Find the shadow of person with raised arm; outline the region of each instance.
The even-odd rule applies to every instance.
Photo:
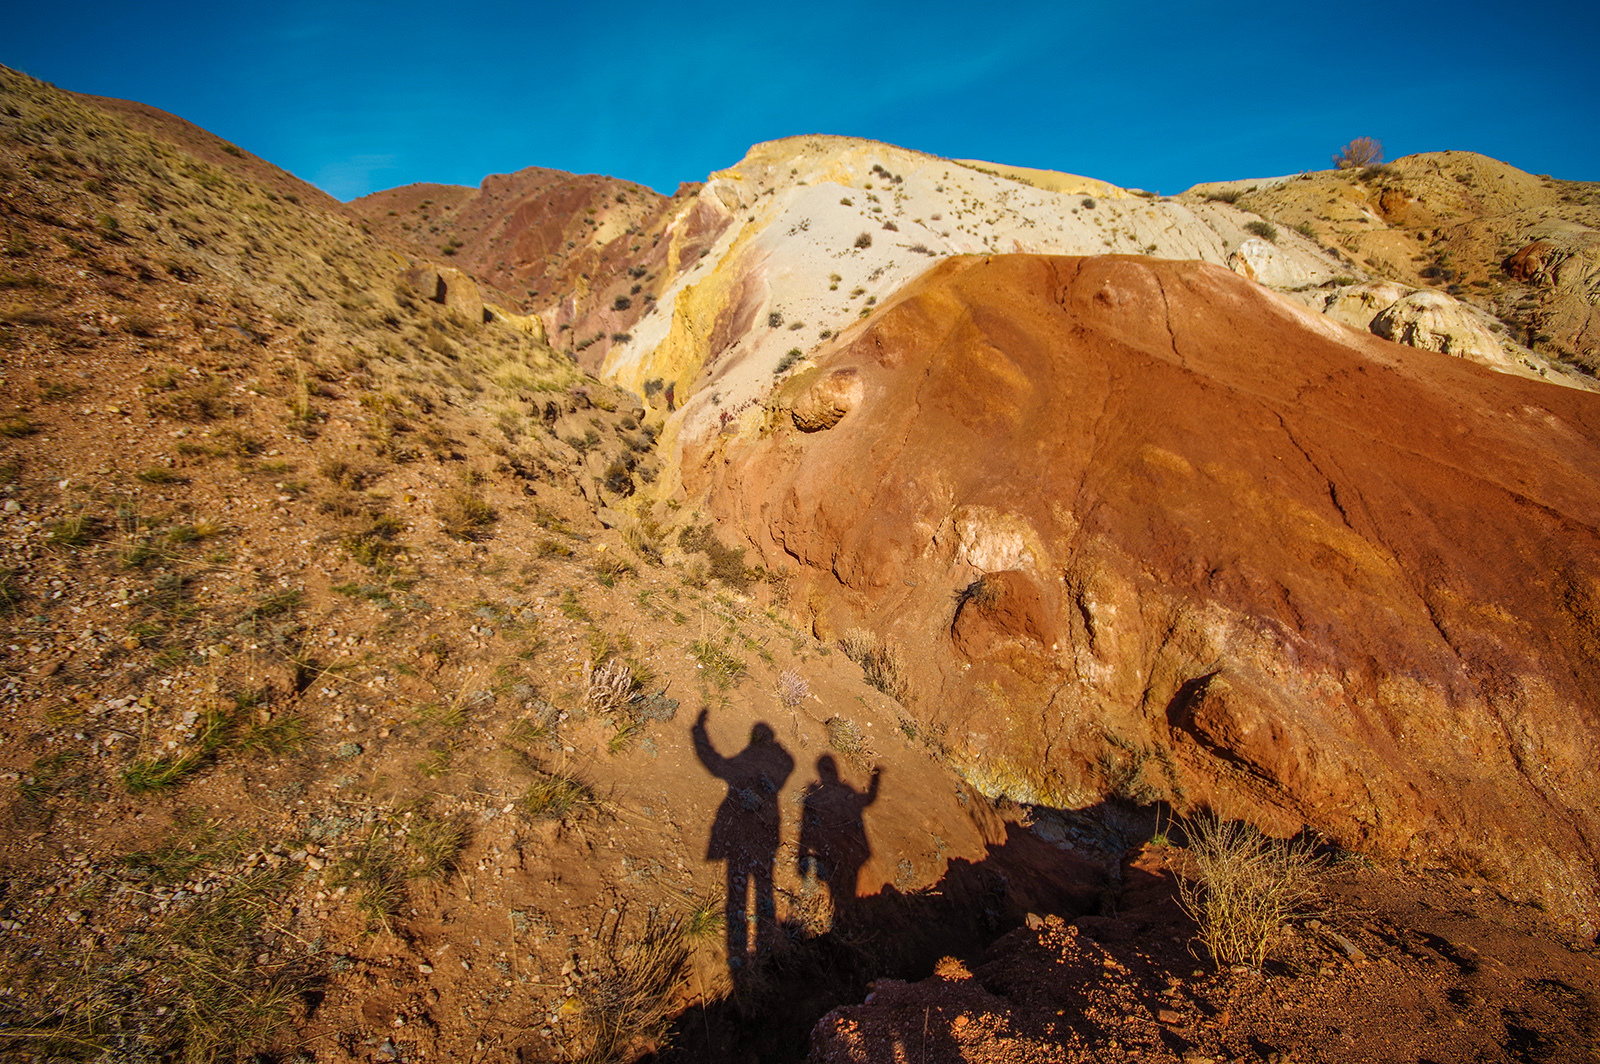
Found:
[[[833,928],[838,929],[849,925],[857,896],[859,872],[872,852],[864,827],[863,811],[877,800],[883,769],[875,766],[868,789],[861,793],[840,778],[834,757],[824,754],[816,762],[818,780],[808,786],[803,796],[802,823],[799,841],[799,871],[803,877],[820,879],[826,884],[833,913]]]
[[[711,830],[707,859],[726,861],[725,929],[728,967],[737,985],[748,968],[771,949],[777,930],[774,891],[774,869],[780,834],[780,812],[777,795],[794,769],[794,762],[764,721],[753,725],[746,749],[731,757],[721,756],[712,744],[705,726],[710,711],[702,709],[691,731],[696,752],[707,771],[727,784],[728,792],[717,811]],[[749,895],[753,884],[755,934],[752,948],[749,926],[752,914]]]

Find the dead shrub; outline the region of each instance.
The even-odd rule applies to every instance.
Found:
[[[608,716],[617,714],[626,708],[632,699],[635,683],[632,671],[626,663],[614,657],[607,660],[597,668],[589,660],[584,663],[585,702],[588,709],[597,715]]]
[[[687,971],[691,948],[682,919],[665,917],[652,912],[639,938],[623,946],[614,927],[599,965],[584,974],[577,996],[580,1004],[578,1046],[569,1058],[582,1064],[606,1064],[637,1059],[642,1053],[663,1049],[676,1005],[676,992]]]
[[[1354,139],[1333,155],[1332,160],[1339,170],[1358,169],[1381,164],[1384,158],[1384,152],[1381,142],[1371,137],[1362,136]]]
[[[1180,880],[1180,904],[1200,926],[1200,938],[1217,966],[1246,965],[1258,969],[1280,941],[1289,920],[1308,911],[1316,897],[1315,880],[1318,864],[1309,839],[1280,840],[1265,835],[1250,824],[1203,815],[1185,824],[1192,874]]]
[[[474,540],[482,538],[497,519],[498,515],[491,505],[480,496],[470,490],[453,490],[444,494],[435,504],[435,514],[443,531],[454,538],[465,540]]]
[[[910,693],[909,670],[899,649],[891,644],[881,642],[875,634],[863,628],[852,628],[847,631],[839,642],[844,653],[862,667],[867,682],[888,696],[902,702],[908,701]]]

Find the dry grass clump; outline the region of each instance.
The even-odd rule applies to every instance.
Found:
[[[444,533],[458,539],[471,540],[482,538],[498,516],[493,507],[479,495],[469,490],[453,490],[444,494],[435,504],[435,514]]]
[[[618,658],[612,657],[597,668],[591,662],[586,660],[583,669],[586,707],[593,713],[604,716],[614,715],[624,710],[631,701],[635,685],[635,679],[629,666]]]
[[[1319,864],[1307,839],[1283,840],[1268,837],[1247,823],[1204,815],[1185,826],[1193,875],[1180,881],[1180,904],[1199,925],[1201,940],[1218,966],[1242,964],[1258,969],[1281,939],[1288,920],[1305,912],[1316,898],[1315,879]]]
[[[572,820],[603,809],[603,803],[589,784],[574,774],[545,772],[525,791],[521,801],[522,808],[526,815],[535,820]]]
[[[874,755],[863,732],[855,722],[839,716],[834,716],[823,722],[830,747],[854,763],[864,764]]]
[[[576,1050],[569,1058],[582,1064],[609,1064],[636,1059],[641,1053],[662,1050],[676,1007],[675,992],[686,975],[691,949],[690,938],[682,918],[669,918],[652,912],[642,933],[632,943],[622,946],[614,933],[596,972],[585,980],[578,993],[580,1007]]]
[[[881,642],[874,632],[858,627],[846,631],[840,641],[840,645],[845,654],[862,667],[867,681],[881,692],[903,703],[908,701],[910,693],[909,670],[899,649],[893,645]]]

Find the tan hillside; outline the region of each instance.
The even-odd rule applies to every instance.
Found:
[[[1492,326],[1519,342],[1594,372],[1600,365],[1600,340],[1595,317],[1600,298],[1596,247],[1600,247],[1600,184],[1529,175],[1504,163],[1468,151],[1422,153],[1363,170],[1321,171],[1263,182],[1239,181],[1202,184],[1179,197],[1190,203],[1221,198],[1289,227],[1305,227],[1318,238],[1347,251],[1358,264],[1384,278],[1445,293],[1483,308],[1498,319]]]

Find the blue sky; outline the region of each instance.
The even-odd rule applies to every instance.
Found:
[[[0,62],[72,90],[139,100],[185,117],[343,198],[419,180],[475,185],[487,174],[536,165],[629,178],[666,192],[736,162],[751,143],[793,134],[834,133],[869,137],[939,154],[1064,170],[1172,194],[1196,182],[1324,168],[1335,148],[1361,134],[1380,138],[1390,155],[1458,148],[1493,155],[1531,172],[1600,181],[1600,85],[1592,50],[1600,35],[1600,4],[1570,2],[1399,4],[1239,0],[1213,5],[1167,0],[1086,3],[758,4],[609,5],[278,0],[262,4],[62,2],[7,6]]]

